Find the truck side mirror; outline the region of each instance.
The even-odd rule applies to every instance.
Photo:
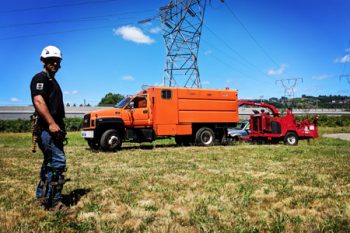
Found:
[[[135,102],[130,102],[128,106],[129,108],[133,109],[135,104],[133,103]]]

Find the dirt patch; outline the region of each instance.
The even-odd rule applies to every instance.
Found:
[[[324,134],[323,137],[333,138],[345,140],[350,141],[350,133],[338,133],[336,134]]]

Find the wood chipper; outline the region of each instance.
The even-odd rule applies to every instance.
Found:
[[[271,113],[262,109],[261,111],[253,110],[253,114],[250,115],[250,132],[247,139],[248,139],[254,142],[264,142],[277,143],[282,141],[286,144],[291,145],[297,145],[299,139],[310,139],[318,137],[318,133],[317,124],[318,118],[316,117],[314,118],[312,124],[310,119],[306,119],[300,122],[297,122],[291,108],[287,108],[286,115],[281,116],[275,106],[269,104],[263,103],[258,103],[247,101],[239,101],[238,105],[243,106],[247,105],[259,108],[265,108],[270,109]]]

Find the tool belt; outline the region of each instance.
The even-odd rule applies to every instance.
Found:
[[[41,129],[38,124],[38,117],[36,113],[34,113],[29,117],[31,118],[32,126],[32,153],[35,153],[36,151],[36,146],[38,141],[38,137],[40,137],[41,131]]]
[[[38,122],[38,115],[35,113],[34,112],[31,116],[32,128],[32,152],[34,153],[36,152],[36,148],[38,141],[38,139],[41,135],[41,133],[43,129]],[[51,135],[54,141],[62,143],[63,145],[67,145],[68,143],[68,139],[66,138],[67,132],[63,130],[58,131],[60,132]]]

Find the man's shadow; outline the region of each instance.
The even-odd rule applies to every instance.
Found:
[[[91,189],[76,189],[67,194],[62,194],[62,203],[66,205],[67,206],[73,206],[77,204],[81,198],[82,197],[91,191]]]

